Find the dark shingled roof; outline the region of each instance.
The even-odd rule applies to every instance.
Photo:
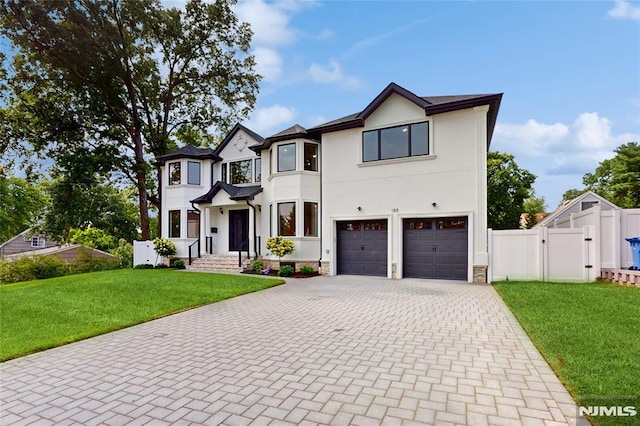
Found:
[[[392,94],[400,95],[424,109],[426,116],[459,110],[484,105],[489,105],[487,124],[488,138],[488,144],[490,143],[497,116],[502,94],[487,94],[420,97],[394,83],[390,83],[364,110],[320,125],[307,130],[307,134],[312,138],[319,139],[321,134],[329,132],[359,127],[363,127],[365,119],[383,103]]]
[[[215,161],[219,161],[223,159],[218,156],[212,148],[200,148],[192,146],[184,146],[173,152],[158,157],[155,163],[157,165],[164,165],[168,161],[181,158],[202,159],[212,159]]]
[[[240,187],[218,181],[207,193],[189,202],[199,204],[206,203],[210,203],[215,196],[220,190],[224,190],[229,196],[230,200],[252,200],[256,195],[262,191],[262,186],[246,186]]]
[[[293,125],[293,126],[266,138],[262,144],[253,146],[249,148],[256,151],[269,148],[272,144],[276,142],[295,139],[299,138],[310,139],[314,139],[305,128],[297,124]]]

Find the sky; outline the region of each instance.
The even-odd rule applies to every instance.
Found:
[[[630,141],[640,141],[640,2],[636,1],[409,1],[293,1],[273,2],[251,0],[239,2],[235,9],[239,18],[250,23],[254,32],[252,53],[256,56],[258,72],[263,76],[255,109],[244,125],[266,137],[295,124],[309,127],[360,111],[392,81],[420,96],[492,93],[504,93],[490,150],[513,154],[518,165],[536,174],[535,193],[545,198],[548,211],[556,208],[566,190],[581,187],[583,174],[594,171],[601,160],[613,157],[615,148]]]
[[[420,96],[504,93],[490,149],[514,155],[517,163],[537,176],[534,186],[536,195],[545,198],[548,212],[557,208],[566,189],[581,189],[584,173],[594,172],[600,161],[613,157],[615,148],[630,141],[640,142],[640,0],[556,1],[400,1],[240,0],[234,9],[239,18],[251,24],[254,35],[251,52],[257,59],[257,70],[263,77],[254,110],[244,125],[266,138],[297,123],[307,128],[363,110],[391,81]],[[164,5],[183,7],[186,0],[161,0]]]

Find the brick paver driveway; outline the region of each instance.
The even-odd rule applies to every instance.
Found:
[[[461,283],[355,277],[320,277],[304,280],[292,280],[286,285],[185,312],[131,328],[1,364],[1,424],[110,424],[339,424],[566,424],[575,422],[575,404],[490,286]]]

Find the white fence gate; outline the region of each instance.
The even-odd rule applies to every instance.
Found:
[[[156,262],[157,254],[154,249],[154,245],[152,241],[133,241],[134,250],[133,259],[133,265],[134,267],[141,264],[146,264],[155,265]]]
[[[576,282],[592,282],[600,273],[599,242],[593,226],[586,226],[578,229],[565,228],[561,229],[551,229],[543,227],[529,230],[503,230],[497,231],[489,230],[488,238],[490,258],[488,273],[489,282],[509,279],[514,280],[561,281]]]

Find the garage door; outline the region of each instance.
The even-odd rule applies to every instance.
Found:
[[[468,222],[467,217],[458,217],[454,218],[418,219],[403,219],[403,277],[461,280],[467,280],[468,268]]]
[[[369,221],[352,221],[338,222],[337,227],[337,274],[357,275],[387,276],[387,220],[371,220]]]

